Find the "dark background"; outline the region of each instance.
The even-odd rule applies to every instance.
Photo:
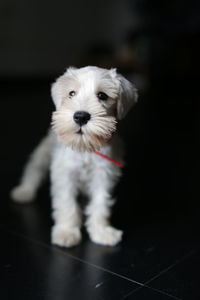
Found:
[[[11,188],[17,184],[23,166],[29,154],[46,132],[50,123],[53,106],[50,95],[50,84],[70,65],[76,66],[95,65],[108,68],[117,67],[118,71],[135,83],[139,91],[139,102],[120,125],[120,132],[126,143],[126,164],[123,177],[115,192],[118,200],[113,212],[113,221],[117,226],[127,230],[141,226],[161,226],[165,221],[169,223],[177,221],[186,226],[197,227],[199,216],[199,151],[200,107],[199,103],[200,1],[160,0],[104,0],[100,1],[84,0],[66,1],[0,0],[0,79],[1,101],[1,159],[2,223],[9,224],[4,207],[6,205],[8,216],[11,212],[20,219],[19,208],[10,203],[8,195]],[[50,205],[48,183],[41,190],[37,200],[49,213]],[[30,215],[34,214],[34,208],[29,208]],[[30,220],[37,223],[37,216]],[[47,223],[52,223],[49,216]],[[185,240],[186,244],[191,242]]]
[[[131,213],[138,205],[143,211],[152,207],[153,214],[158,210],[171,216],[177,207],[181,214],[186,212],[198,204],[199,193],[198,178],[199,153],[198,148],[199,110],[199,81],[200,25],[199,10],[200,6],[198,1],[121,1],[57,1],[6,1],[0,0],[0,35],[1,39],[0,56],[0,81],[1,85],[2,119],[2,174],[6,187],[15,184],[20,173],[21,167],[32,149],[46,132],[50,122],[50,118],[53,107],[50,96],[50,84],[69,66],[97,65],[103,67],[115,67],[136,84],[139,90],[139,103],[121,124],[121,133],[126,143],[127,153],[127,164],[124,181],[123,194],[132,190],[134,201],[126,204],[131,206]]]

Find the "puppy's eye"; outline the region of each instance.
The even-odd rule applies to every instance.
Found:
[[[71,97],[75,96],[76,92],[74,91],[70,91],[69,94],[70,98]]]
[[[108,99],[108,95],[107,94],[103,92],[99,92],[97,95],[98,99],[104,101],[106,101]]]

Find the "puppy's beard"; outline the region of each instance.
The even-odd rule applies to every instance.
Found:
[[[73,121],[73,117],[74,113],[69,109],[59,110],[54,112],[52,118],[52,125],[53,129],[65,145],[70,147],[75,150],[92,152],[97,150],[110,140],[113,134],[116,130],[116,118],[111,116],[106,116],[105,111],[103,110],[98,110],[94,108],[90,108],[91,118],[88,123],[81,127]]]

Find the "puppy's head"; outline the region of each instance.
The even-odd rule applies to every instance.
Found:
[[[115,69],[109,70],[91,66],[78,69],[74,68],[68,68],[66,72],[60,77],[56,81],[52,86],[52,97],[57,110],[53,113],[52,120],[52,125],[54,130],[60,139],[67,145],[78,151],[95,151],[109,141],[116,130],[117,121],[125,117],[130,108],[137,100],[137,92],[135,87],[127,80],[122,76],[117,73]]]

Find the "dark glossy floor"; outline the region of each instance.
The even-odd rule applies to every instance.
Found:
[[[200,270],[199,197],[198,171],[199,167],[199,149],[197,141],[198,117],[199,107],[195,97],[190,95],[170,94],[153,91],[147,96],[143,95],[138,104],[121,126],[121,131],[127,145],[127,162],[122,179],[115,192],[118,200],[113,211],[113,224],[125,231],[123,242],[115,248],[99,246],[90,242],[85,231],[82,244],[72,249],[62,249],[51,245],[49,240],[51,223],[50,212],[50,200],[47,182],[41,190],[36,201],[32,204],[19,206],[11,202],[8,195],[11,187],[17,183],[23,165],[32,148],[45,133],[49,123],[52,107],[49,91],[49,84],[45,81],[10,81],[1,82],[1,125],[2,130],[1,161],[1,179],[0,227],[1,237],[0,260],[0,299],[5,300],[19,299],[24,300],[40,299],[55,300],[89,300],[120,300],[124,299],[147,300],[167,300],[174,299],[191,300],[200,299]]]

